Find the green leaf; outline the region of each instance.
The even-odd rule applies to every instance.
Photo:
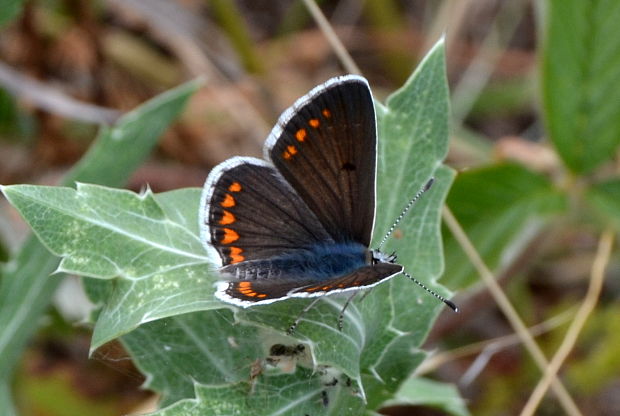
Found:
[[[509,264],[521,247],[545,225],[545,219],[549,214],[559,212],[565,209],[564,195],[553,187],[547,178],[516,164],[501,164],[464,172],[457,177],[448,197],[447,204],[491,270],[496,270]],[[445,282],[452,287],[465,287],[477,281],[477,274],[457,243],[446,230],[444,234],[446,249],[446,265]]]
[[[18,415],[15,409],[13,404],[11,395],[10,386],[8,380],[3,380],[0,383],[0,406],[5,416],[16,416]]]
[[[565,0],[561,1],[548,1],[548,18],[542,60],[542,89],[546,123],[550,137],[568,168],[578,174],[586,173],[612,158],[620,142],[620,89],[614,87],[620,78],[620,33],[617,29],[617,23],[620,19],[620,2],[613,0]]]
[[[186,220],[197,215],[200,189],[177,191],[156,197],[148,190],[140,195],[128,191],[78,183],[77,189],[26,185],[3,186],[5,196],[27,221],[41,241],[53,254],[63,257],[57,271],[104,279],[118,278],[99,317],[92,342],[94,348],[133,329],[142,323],[172,315],[222,306],[213,297],[214,274],[205,250],[197,234],[197,221],[190,223]],[[163,200],[168,212],[159,205],[157,199]],[[178,211],[177,206],[185,209],[186,218]]]
[[[595,210],[599,217],[605,225],[609,224],[613,225],[616,229],[620,229],[620,179],[615,178],[606,182],[597,184],[588,189],[586,196],[587,199]]]
[[[416,405],[423,405],[440,409],[447,413],[456,416],[467,416],[470,414],[466,406],[464,401],[460,396],[455,386],[422,378],[409,378],[402,386],[395,399],[385,404],[388,405],[403,405],[407,404]]]
[[[73,168],[64,182],[67,186],[78,180],[86,180],[111,186],[121,186],[128,176],[148,155],[161,134],[181,111],[189,98],[200,86],[201,82],[190,82],[155,98],[121,118],[114,128],[103,130],[87,155],[88,163],[82,163]],[[39,321],[39,316],[46,308],[52,295],[62,276],[49,276],[58,265],[58,259],[50,253],[34,236],[27,240],[13,259],[3,270],[3,277],[0,283],[0,354],[0,385],[4,386],[9,383],[13,367],[19,360],[22,348],[37,327],[34,323]],[[0,409],[9,408],[10,403],[0,401]],[[8,395],[2,395],[0,400],[8,399]],[[156,129],[149,128],[156,125]],[[149,135],[142,133],[149,131]]]
[[[361,400],[350,394],[337,394],[347,388],[338,386],[326,389],[321,383],[319,377],[310,370],[299,370],[296,375],[282,374],[267,375],[262,378],[269,382],[257,381],[253,387],[249,387],[247,382],[219,385],[203,385],[197,384],[195,391],[196,398],[183,400],[160,411],[149,414],[155,416],[189,416],[216,415],[220,416],[257,415],[297,416],[302,415],[331,415],[335,416],[358,415],[362,414],[363,408]],[[337,395],[338,400],[334,400],[333,395]]]
[[[377,192],[377,212],[382,214],[377,216],[373,244],[377,244],[411,197],[422,188],[440,165],[447,153],[449,122],[449,99],[445,68],[445,52],[443,38],[436,44],[402,88],[388,97],[386,107],[376,103],[379,122],[379,154]],[[438,269],[442,259],[436,257],[434,265],[427,264],[430,273],[432,268]],[[434,244],[435,254],[440,246],[439,238]],[[412,217],[406,217],[405,221],[412,221]],[[439,273],[436,269],[431,273]]]
[[[2,188],[8,200],[22,215],[49,250],[62,258],[58,271],[99,278],[111,278],[118,277],[132,281],[148,278],[159,272],[208,262],[204,249],[196,234],[182,225],[168,219],[149,190],[140,195],[128,191],[78,183],[77,189],[61,187],[48,187],[28,185],[15,185]]]
[[[244,382],[250,387],[250,373],[254,362],[265,358],[269,355],[268,333],[255,327],[235,324],[231,310],[221,309],[220,310],[185,314],[158,320],[141,325],[135,330],[122,337],[123,344],[147,379],[145,387],[163,393],[163,405],[170,404],[181,399],[194,397],[195,383],[209,385]],[[260,334],[265,335],[264,342],[257,342]],[[167,365],[161,365],[163,356]]]

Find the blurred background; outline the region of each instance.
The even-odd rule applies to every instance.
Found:
[[[346,71],[302,1],[272,0],[104,0],[27,0],[15,18],[0,28],[0,183],[56,184],[89,147],[100,128],[146,100],[191,78],[202,77],[205,82],[175,125],[165,133],[151,157],[132,175],[128,188],[138,191],[147,184],[156,192],[202,185],[211,167],[233,155],[261,156],[263,142],[281,111],[315,85]],[[540,55],[546,2],[518,0],[324,0],[318,4],[380,101],[404,82],[423,56],[443,34],[447,47],[447,70],[452,102],[452,138],[447,163],[461,173],[512,160],[552,179],[562,174],[557,155],[546,141],[541,112]],[[79,304],[79,283],[71,279],[61,286],[43,321],[29,323],[39,328],[18,365],[15,387],[17,406],[23,415],[115,415],[148,410],[155,399],[139,387],[143,380],[119,345],[109,345],[88,359],[90,329],[82,320],[89,304]],[[477,281],[449,279],[441,282],[461,293],[457,301],[464,313],[441,316],[426,346],[438,352],[423,370],[438,379],[455,383],[475,415],[517,414],[541,375],[488,294]],[[500,282],[545,352],[552,356],[585,290],[597,240],[590,227],[567,227],[543,239],[538,230],[516,245],[510,264],[501,271]],[[619,266],[616,258],[608,269],[617,279],[607,279],[605,294],[563,370],[562,376],[577,403],[591,415],[620,414],[620,318],[617,300]],[[6,261],[26,237],[29,229],[3,199],[0,203],[0,260]],[[553,398],[546,398],[538,415],[564,414]]]

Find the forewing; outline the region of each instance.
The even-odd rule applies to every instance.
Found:
[[[376,168],[376,123],[372,97],[366,80],[356,76],[346,76],[332,79],[301,98],[283,114],[266,142],[265,149],[266,155],[314,213],[323,226],[336,241],[355,241],[369,246],[374,220]]]
[[[202,194],[200,220],[201,238],[218,252],[224,266],[250,260],[267,259],[285,252],[321,242],[332,241],[329,235],[305,203],[285,181],[272,165],[259,159],[237,157],[228,160],[214,168],[208,177]]]

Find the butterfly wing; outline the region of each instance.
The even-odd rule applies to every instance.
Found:
[[[283,298],[315,296],[372,286],[402,271],[402,267],[395,264],[357,265],[333,276],[315,273],[321,266],[304,266],[308,250],[316,255],[326,249],[330,255],[332,248],[363,257],[370,242],[374,222],[376,171],[376,124],[372,97],[365,79],[355,76],[333,78],[304,96],[283,114],[265,144],[265,157],[274,164],[252,158],[233,158],[217,166],[208,177],[203,193],[201,205],[201,235],[218,253],[222,262],[222,273],[231,280],[218,283],[217,298],[245,307],[259,303],[269,303]],[[283,258],[292,254],[302,258],[299,269],[288,261],[288,267],[280,267]],[[303,270],[302,275],[291,270]],[[358,244],[359,248],[352,247],[351,243]]]
[[[265,144],[265,157],[271,161],[286,180],[301,197],[335,241],[356,241],[368,247],[374,223],[376,170],[376,123],[372,97],[366,79],[356,76],[345,76],[332,79],[314,89],[299,100],[281,116]]]
[[[403,268],[399,264],[385,263],[362,267],[344,276],[319,282],[315,281],[305,281],[292,278],[271,279],[239,280],[219,283],[216,295],[222,300],[245,307],[257,304],[265,304],[289,297],[313,297],[371,287],[401,272]]]
[[[269,258],[313,244],[333,241],[317,219],[304,202],[291,188],[273,166],[260,159],[244,157],[235,157],[222,163],[212,170],[204,186],[201,202],[200,223],[202,241],[207,242],[218,252],[223,267],[242,262]]]
[[[364,266],[344,276],[331,279],[321,282],[316,282],[293,290],[289,295],[293,297],[310,297],[319,296],[327,294],[361,289],[371,287],[393,276],[402,272],[403,266],[392,263],[379,263],[379,264]]]

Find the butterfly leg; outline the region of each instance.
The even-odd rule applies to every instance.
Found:
[[[341,310],[338,317],[338,327],[339,331],[342,331],[343,327],[344,314],[351,301],[355,298],[358,292],[356,290],[346,301]]]
[[[321,300],[321,297],[316,297],[313,301],[306,306],[299,314],[295,320],[288,329],[287,331],[287,335],[292,335],[295,331],[299,323],[303,317],[308,311],[314,307],[319,300]]]

